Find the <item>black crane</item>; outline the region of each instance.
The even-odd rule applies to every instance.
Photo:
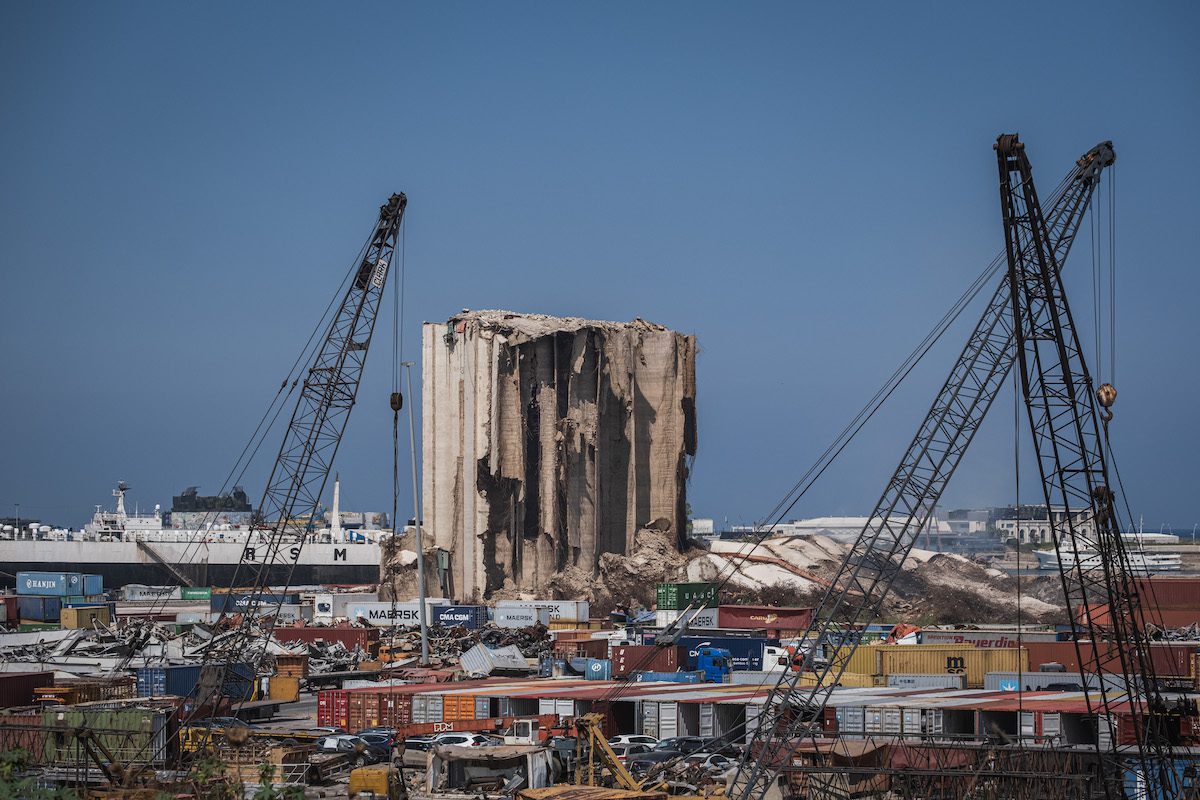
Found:
[[[1000,135],[995,146],[998,159],[1011,306],[1017,334],[1016,351],[1022,391],[1033,435],[1045,503],[1062,513],[1051,515],[1051,526],[1089,711],[1096,719],[1101,739],[1108,743],[1099,754],[1105,798],[1124,797],[1127,761],[1135,761],[1148,797],[1177,797],[1179,791],[1171,766],[1170,722],[1157,681],[1146,632],[1146,619],[1132,579],[1134,573],[1120,531],[1104,433],[1112,414],[1107,410],[1117,394],[1111,385],[1094,386],[1070,309],[1046,220],[1042,213],[1024,145],[1015,134]],[[1102,674],[1119,663],[1129,701],[1104,690]],[[1118,749],[1118,707],[1122,708],[1134,730],[1123,738],[1134,740],[1131,754]],[[1107,624],[1098,625],[1093,608],[1104,607]]]
[[[221,639],[221,651],[241,653],[247,663],[257,664],[264,642],[254,642],[255,630],[269,635],[274,616],[261,620],[263,590],[280,574],[288,584],[315,517],[345,428],[355,402],[389,272],[394,259],[398,235],[407,200],[403,193],[396,193],[379,209],[378,222],[355,264],[343,298],[305,372],[299,394],[233,582],[249,590],[248,604],[236,610],[241,616],[234,636]],[[233,676],[235,662],[227,659],[210,672],[197,693],[198,707],[209,707]],[[218,658],[211,648],[206,654],[206,667]]]
[[[857,643],[853,629],[877,618],[887,594],[1015,361],[1016,349],[1009,277],[1005,273],[864,527],[818,605],[805,639],[810,642],[842,642],[827,660],[805,659],[808,672],[786,671],[763,704],[749,750],[755,757],[741,764],[728,793],[739,800],[756,800],[763,797],[800,742],[815,735],[822,712]],[[1111,143],[1105,141],[1086,152],[1055,191],[1046,221],[1046,241],[1058,266],[1065,261],[1103,170],[1115,161]],[[801,685],[801,677],[816,678],[814,686]]]

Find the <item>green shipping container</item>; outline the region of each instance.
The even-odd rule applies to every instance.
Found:
[[[656,597],[658,610],[678,610],[685,609],[690,605],[694,607],[707,606],[711,607],[717,605],[718,588],[716,583],[659,583],[657,587]]]
[[[18,632],[33,632],[47,630],[59,630],[60,626],[55,622],[19,622]]]
[[[118,702],[93,705],[56,707],[43,711],[42,726],[45,736],[44,764],[53,765],[88,763],[88,754],[72,731],[87,727],[96,733],[97,742],[120,763],[164,764],[174,755],[175,711],[174,706],[118,707],[126,704]]]
[[[212,592],[211,587],[181,587],[181,599],[186,600],[203,600],[207,601],[211,600]]]

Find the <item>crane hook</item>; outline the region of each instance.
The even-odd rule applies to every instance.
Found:
[[[1113,418],[1113,414],[1110,409],[1115,402],[1117,395],[1117,391],[1111,383],[1103,383],[1096,389],[1096,397],[1101,407],[1100,416],[1106,428],[1108,424]]]

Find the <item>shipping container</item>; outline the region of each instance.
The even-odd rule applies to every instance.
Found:
[[[704,683],[704,673],[700,671],[666,672],[638,671],[631,674],[631,680],[641,682],[666,682],[695,684]]]
[[[179,709],[177,704],[160,701],[142,704],[135,701],[113,701],[100,703],[46,709],[43,713],[43,727],[49,733],[55,730],[75,730],[86,728],[94,731],[97,745],[118,763],[162,765],[174,758]],[[43,764],[72,765],[89,762],[89,755],[78,736],[47,735]]]
[[[14,708],[0,714],[0,752],[9,753],[18,750],[24,751],[36,765],[40,765],[45,747],[45,733],[41,726],[43,709],[37,707]]]
[[[379,629],[344,626],[319,627],[315,626],[284,626],[273,629],[273,635],[281,642],[290,642],[295,641],[310,643],[318,641],[331,642],[339,642],[352,651],[356,646],[364,651],[370,650],[373,643],[378,643],[380,636]]]
[[[1149,648],[1156,677],[1184,685],[1195,678],[1195,644],[1152,643]],[[1097,659],[1090,642],[1056,642],[1052,643],[1031,643],[1027,647],[1031,669],[1037,671],[1042,664],[1059,664],[1066,672],[1081,672],[1076,646],[1083,651],[1085,664],[1094,664]],[[1102,643],[1099,656],[1102,668],[1105,672],[1118,673],[1122,671],[1119,654],[1112,643]]]
[[[718,586],[714,583],[659,583],[656,590],[656,606],[658,610],[675,610],[684,609],[690,606],[716,606],[718,602]]]
[[[925,645],[969,645],[977,647],[1008,648],[1023,646],[1030,642],[1053,642],[1058,640],[1058,634],[1053,631],[1023,632],[1019,634],[1013,630],[939,630],[923,629],[918,635],[919,643]]]
[[[1155,575],[1134,578],[1135,588],[1141,599],[1143,608],[1148,611],[1154,608],[1173,611],[1196,611],[1200,606],[1200,576],[1169,576]]]
[[[91,596],[103,594],[104,590],[103,585],[103,576],[98,574],[85,574],[82,576],[83,590],[83,594]]]
[[[57,622],[41,622],[27,621],[21,620],[18,626],[18,632],[32,632],[52,630],[58,630],[59,626]]]
[[[687,652],[685,648],[677,646],[658,647],[653,645],[630,645],[628,646],[613,646],[612,651],[612,672],[614,677],[619,678],[627,677],[637,671],[675,672],[687,664]]]
[[[126,676],[105,677],[99,676],[83,676],[57,679],[53,685],[39,686],[35,691],[38,703],[47,704],[57,703],[67,705],[129,699],[136,697],[136,679]]]
[[[486,606],[478,605],[454,605],[434,608],[431,623],[449,627],[459,626],[473,630],[486,626],[488,619],[488,610]]]
[[[252,664],[231,664],[227,676],[223,672],[226,665],[211,665],[206,667],[196,664],[145,667],[137,669],[137,694],[141,697],[176,696],[193,699],[206,699],[197,696],[203,676],[212,676],[209,680],[214,682],[224,678],[221,694],[235,700],[252,699],[256,675]]]
[[[180,587],[179,591],[181,600],[202,600],[207,601],[211,600],[212,595],[212,591],[211,587]]]
[[[991,691],[1011,692],[1024,691],[1046,691],[1050,687],[1064,691],[1074,691],[1076,686],[1081,688],[1086,684],[1080,672],[1047,672],[1031,671],[1018,673],[997,671],[986,673],[983,689]],[[1106,674],[1103,679],[1105,685],[1108,690],[1116,692],[1126,691],[1122,675]],[[1094,688],[1095,680],[1087,680],[1088,688]]]
[[[689,628],[718,628],[723,627],[719,621],[718,608],[704,608],[702,609],[682,610],[659,610],[655,612],[655,627],[660,629],[669,627],[673,625],[677,628],[681,626],[680,620],[685,619]]]
[[[420,622],[419,601],[392,602],[364,601],[347,604],[345,616],[350,622],[363,623],[378,627],[411,626],[418,626]],[[439,598],[428,598],[426,602],[426,622],[432,619],[434,609],[440,606],[450,606],[449,601]]]
[[[119,591],[120,597],[126,601],[133,602],[175,600],[181,599],[182,588],[178,586],[155,586],[136,584],[129,584],[122,587]],[[204,599],[208,599],[207,595]]]
[[[548,611],[549,620],[556,622],[588,622],[590,615],[590,603],[586,601],[556,600],[502,600],[495,604],[495,611],[519,609],[544,609]]]
[[[18,606],[19,618],[24,621],[37,622],[56,622],[60,619],[62,604],[61,598],[52,596],[37,596],[23,595],[18,598]]]
[[[215,612],[228,614],[237,613],[247,610],[255,598],[255,593],[236,592],[238,593],[218,593],[210,596],[210,610]],[[263,593],[257,596],[258,609],[261,613],[280,605],[295,605],[299,603],[299,595],[295,593],[278,594],[270,593]]]
[[[108,605],[108,602],[103,594],[98,594],[94,595],[74,595],[61,598],[63,607]]]
[[[111,617],[108,605],[102,606],[84,606],[63,608],[61,612],[61,627],[69,629],[91,629],[97,625],[108,627],[111,623]]]
[[[0,709],[4,709],[22,706],[27,706],[33,703],[35,695],[34,690],[39,687],[54,685],[54,672],[32,671],[30,672],[0,672]]]
[[[610,680],[612,676],[612,662],[608,659],[582,658],[572,660],[571,664],[573,669],[587,679],[592,680]]]
[[[550,611],[546,608],[527,607],[505,608],[497,607],[494,612],[493,622],[497,627],[506,628],[522,628],[537,625],[547,626],[550,621]]]
[[[813,618],[813,608],[756,606],[721,606],[717,609],[719,624],[715,627],[749,629],[762,629],[776,633],[771,635],[798,635],[808,630]]]
[[[16,576],[16,591],[18,595],[49,596],[59,596],[78,595],[83,593],[83,575],[79,573],[49,572],[18,572]]]
[[[580,658],[607,659],[609,655],[609,641],[605,639],[583,639],[579,640],[556,640],[552,647],[555,655],[562,658]]]
[[[898,674],[946,674],[965,675],[968,688],[983,688],[985,673],[995,671],[1022,671],[1028,669],[1028,653],[1025,649],[1009,648],[979,648],[967,645],[959,646],[947,646],[901,645],[879,647],[879,674],[886,676]]]
[[[922,689],[943,689],[962,690],[967,688],[967,676],[963,674],[894,674],[886,676],[886,683],[887,687]],[[985,688],[988,678],[985,674]]]

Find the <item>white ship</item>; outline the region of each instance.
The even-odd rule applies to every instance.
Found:
[[[1179,543],[1179,537],[1172,534],[1137,532],[1121,533],[1120,535],[1126,546],[1132,572],[1136,574],[1146,574],[1171,571],[1179,571],[1182,567],[1182,556],[1180,552],[1168,548]],[[1101,560],[1099,552],[1093,549],[1080,549],[1077,556],[1075,549],[1070,547],[1062,547],[1062,561],[1054,550],[1036,552],[1040,569],[1058,571],[1061,567],[1074,568],[1079,560],[1084,570],[1100,568]],[[1156,549],[1146,549],[1149,545]]]
[[[265,558],[266,533],[250,529],[248,502],[229,503],[227,498],[200,498],[192,488],[178,498],[169,517],[156,505],[152,514],[127,513],[125,496],[129,489],[122,481],[114,491],[115,510],[109,511],[97,506],[91,520],[81,531],[35,525],[17,530],[8,525],[0,533],[0,560],[5,566],[0,576],[0,585],[12,585],[17,571],[73,571],[103,575],[107,588],[137,583],[206,586],[228,586],[246,579],[245,569],[238,573],[238,564]],[[350,516],[354,523],[379,522],[380,515],[345,515],[337,508],[340,489],[335,482],[333,511],[329,523],[287,543],[297,560],[290,581],[285,568],[273,569],[270,583],[298,585],[378,583],[382,541],[392,534],[379,525],[341,524]],[[212,510],[196,510],[207,502]]]

